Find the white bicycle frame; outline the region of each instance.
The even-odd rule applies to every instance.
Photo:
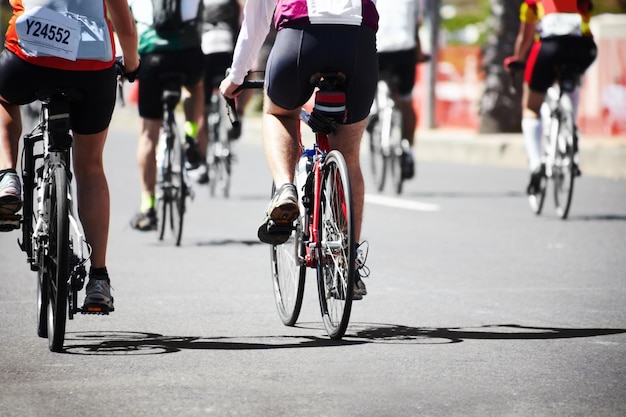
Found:
[[[556,83],[548,89],[540,111],[543,129],[543,136],[542,145],[543,149],[542,156],[542,162],[545,166],[547,178],[552,178],[552,169],[556,158],[557,146],[561,152],[565,153],[567,145],[564,135],[559,133],[559,122],[554,115],[558,110],[563,114],[567,114],[574,119],[573,125],[576,125],[576,103],[578,103],[578,99],[580,88],[578,87],[572,92],[561,94],[558,83]],[[573,134],[566,137],[571,138]]]

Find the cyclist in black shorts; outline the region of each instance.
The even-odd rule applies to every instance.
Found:
[[[395,88],[394,100],[402,115],[402,177],[407,180],[415,176],[414,146],[417,123],[417,113],[414,106],[412,93],[416,78],[416,65],[429,59],[429,56],[423,53],[419,36],[419,28],[422,22],[423,14],[423,5],[421,0],[396,0],[376,3],[380,15],[379,30],[377,34],[377,43],[380,77],[391,83],[391,88]]]
[[[203,79],[204,85],[205,113],[207,111],[209,102],[214,89],[218,87],[221,80],[232,61],[234,47],[240,25],[241,7],[238,0],[203,0],[203,9],[201,26],[202,38],[202,51],[204,55],[204,75]],[[207,118],[205,114],[198,126],[197,145],[201,161],[206,161],[208,132]],[[188,96],[185,100],[185,115],[187,120],[192,119],[194,107]],[[208,183],[208,172],[205,165],[203,171],[197,174],[198,183]],[[239,138],[241,131],[239,123],[239,129],[229,131],[229,139],[235,139]]]
[[[126,0],[93,0],[88,2],[53,1],[43,2],[47,7],[35,7],[29,2],[13,2],[13,14],[6,37],[5,49],[0,56],[0,216],[13,215],[21,208],[21,184],[15,169],[18,156],[18,145],[22,129],[19,105],[35,101],[37,92],[46,89],[74,87],[82,94],[79,100],[70,102],[70,120],[73,137],[73,169],[76,179],[79,213],[87,241],[91,248],[89,280],[86,287],[85,305],[101,305],[113,312],[113,302],[106,262],[110,211],[109,191],[102,156],[115,103],[116,88],[115,47],[111,41],[112,29],[116,30],[123,54],[123,63],[131,80],[139,66],[137,47],[137,33]],[[24,21],[65,22],[72,19],[74,24],[58,28],[60,33],[71,34],[82,40],[74,47],[60,45],[58,39],[45,37],[32,42],[17,26]],[[100,33],[102,38],[94,39],[92,33]],[[90,22],[89,28],[82,22]],[[91,39],[83,43],[82,39]]]
[[[597,48],[589,24],[593,5],[591,0],[525,0],[520,7],[520,27],[516,41],[514,55],[505,59],[504,66],[508,71],[509,63],[517,61],[526,62],[524,77],[522,130],[529,163],[530,179],[527,189],[527,194],[534,194],[540,185],[544,167],[541,163],[541,144],[542,128],[540,114],[540,108],[548,89],[555,81],[558,75],[557,68],[559,64],[576,64],[581,74],[592,64],[597,55]],[[575,117],[579,97],[574,94],[573,100]],[[578,161],[573,161],[577,168]],[[560,24],[555,24],[557,18]]]
[[[259,240],[271,243],[266,224],[271,220],[280,223],[293,222],[299,215],[297,191],[294,183],[294,172],[300,151],[298,138],[300,110],[313,94],[314,88],[310,83],[310,77],[318,72],[340,71],[345,74],[346,111],[344,123],[338,125],[337,132],[329,137],[331,147],[340,151],[346,160],[353,194],[356,242],[360,240],[364,193],[364,186],[359,157],[360,143],[374,97],[378,76],[378,67],[376,53],[376,31],[378,27],[378,15],[373,0],[354,2],[340,10],[330,4],[318,4],[315,9],[308,8],[308,0],[247,0],[244,11],[244,19],[235,50],[231,73],[222,83],[220,89],[226,97],[236,97],[236,90],[252,67],[269,28],[273,16],[278,33],[266,66],[263,139],[266,158],[277,190],[266,210],[266,215],[258,231]],[[366,293],[362,280],[357,275],[355,293],[356,300]]]
[[[185,125],[185,135],[196,137],[204,113],[203,68],[203,56],[200,44],[200,36],[198,22],[201,16],[202,6],[201,0],[182,0],[183,4],[181,10],[190,14],[181,16],[184,23],[181,29],[167,33],[159,32],[154,28],[151,0],[130,0],[129,4],[136,21],[139,37],[139,51],[142,61],[142,66],[139,76],[138,105],[139,114],[142,119],[142,126],[137,149],[137,157],[139,166],[142,193],[140,211],[131,219],[131,227],[141,231],[156,230],[157,222],[155,207],[156,167],[156,151],[162,120],[162,110],[161,97],[164,85],[160,74],[171,72],[184,74],[183,86],[190,92],[193,111],[193,116]],[[198,163],[200,159],[197,150],[194,154],[187,153],[188,160]]]

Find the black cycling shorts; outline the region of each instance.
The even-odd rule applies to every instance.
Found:
[[[527,65],[525,73],[525,80],[532,91],[545,92],[555,82],[557,75],[557,68],[559,64],[573,64],[578,66],[581,74],[584,73],[597,57],[597,47],[592,37],[588,36],[561,36],[543,39],[535,43],[532,48],[527,61]]]
[[[214,88],[218,88],[221,82],[225,77],[225,73],[232,63],[233,53],[231,52],[223,52],[210,54],[204,56],[204,81],[205,101],[209,102]]]
[[[397,89],[398,93],[401,97],[406,97],[411,95],[416,79],[416,47],[406,50],[387,52],[382,52],[378,53],[380,77],[393,82]]]
[[[109,126],[115,104],[116,94],[116,71],[114,66],[104,70],[92,71],[74,71],[62,70],[34,65],[24,61],[11,52],[4,50],[0,56],[0,95],[10,103],[22,105],[36,101],[36,92],[43,89],[72,87],[79,90],[83,93],[81,99],[70,103],[70,120],[72,131],[81,134],[94,134],[102,132]]]
[[[164,87],[162,75],[169,73],[183,74],[183,86],[190,87],[195,85],[203,78],[204,68],[204,57],[200,47],[191,49],[146,54],[141,56],[141,67],[138,77],[139,81],[138,96],[138,103],[139,115],[144,118],[151,119],[161,119],[163,114],[163,106],[161,102],[162,94]]]
[[[286,28],[279,30],[268,60],[265,77],[267,94],[274,103],[283,108],[291,110],[303,106],[310,98],[314,90],[309,80],[312,75],[318,72],[343,72],[346,76],[346,83],[340,88],[346,93],[347,125],[364,119],[368,116],[375,94],[378,77],[375,32],[370,28],[358,26],[324,25],[310,25],[302,29]]]

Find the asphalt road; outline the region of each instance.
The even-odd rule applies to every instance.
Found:
[[[419,162],[417,179],[406,184],[404,195],[374,194],[367,171],[368,191],[363,236],[370,243],[368,295],[354,305],[351,323],[343,342],[332,342],[326,337],[319,312],[313,271],[309,271],[303,311],[296,328],[283,327],[275,310],[270,277],[268,247],[258,242],[255,233],[270,191],[270,179],[254,124],[244,125],[246,137],[238,143],[231,199],[210,198],[206,187],[195,187],[196,197],[189,208],[181,248],[157,240],[155,233],[137,233],[127,225],[139,203],[139,187],[134,151],[138,123],[131,118],[113,126],[105,155],[112,197],[109,263],[117,310],[108,317],[78,316],[68,324],[65,353],[49,353],[46,341],[36,336],[36,281],[16,243],[18,232],[0,234],[0,416],[30,416],[443,416],[626,416],[626,283],[626,181],[584,176],[577,182],[570,220],[557,220],[550,199],[540,218],[530,213],[523,190],[527,179],[523,169],[428,162]]]

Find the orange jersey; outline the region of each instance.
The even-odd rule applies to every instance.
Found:
[[[89,71],[110,68],[114,61],[115,54],[112,25],[107,17],[106,7],[103,0],[91,0],[87,2],[70,2],[48,1],[44,7],[39,7],[41,0],[36,7],[31,0],[9,0],[13,13],[6,33],[5,48],[24,60],[36,65],[64,70]]]

